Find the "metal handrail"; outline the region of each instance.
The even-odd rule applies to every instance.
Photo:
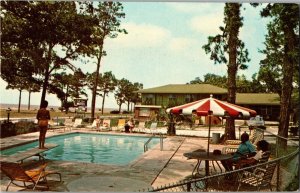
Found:
[[[151,140],[152,140],[155,135],[152,135],[147,141],[146,143],[145,141],[144,148],[144,152],[148,151],[148,145]]]
[[[155,136],[156,135],[152,135],[147,141],[146,143],[145,141],[144,148],[144,152],[148,151],[148,145],[150,142]],[[160,149],[162,152],[163,148],[163,136],[164,135],[160,134]]]

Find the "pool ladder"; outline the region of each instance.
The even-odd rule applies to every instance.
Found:
[[[145,141],[144,148],[144,152],[148,151],[148,145],[150,142],[155,136],[156,135],[152,135],[147,141],[146,143]],[[159,137],[160,135],[160,151],[163,151],[163,136],[160,132]]]

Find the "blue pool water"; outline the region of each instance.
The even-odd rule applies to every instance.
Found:
[[[127,136],[117,135],[95,134],[74,133],[72,134],[64,135],[52,137],[46,139],[46,144],[51,143],[58,144],[59,146],[46,152],[46,158],[52,160],[77,161],[82,162],[95,163],[110,164],[121,165],[125,165],[134,160],[142,154],[144,153],[144,144],[150,137]],[[1,151],[1,154],[8,155],[14,154],[14,153],[36,147],[38,146],[38,142],[35,142],[5,150]],[[159,143],[159,138],[153,138],[149,144],[149,148],[151,148],[155,145]]]

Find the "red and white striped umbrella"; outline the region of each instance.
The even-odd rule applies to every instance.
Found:
[[[223,101],[216,99],[211,96],[210,98],[207,98],[189,103],[182,105],[173,107],[166,109],[167,113],[178,114],[184,114],[189,115],[193,113],[195,113],[199,116],[205,116],[209,115],[209,113],[214,116],[221,116],[219,117],[228,116],[237,118],[248,117],[252,117],[257,115],[256,111],[243,107]]]
[[[207,153],[208,156],[209,154],[210,135],[211,121],[211,116],[208,115],[224,117],[227,116],[238,118],[256,116],[256,111],[243,107],[213,98],[211,94],[210,98],[208,98],[189,103],[182,105],[166,109],[167,113],[176,114],[184,114],[189,115],[193,113],[195,113],[199,116],[209,116],[208,140]]]

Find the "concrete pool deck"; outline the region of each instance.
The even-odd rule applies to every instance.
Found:
[[[55,176],[49,176],[49,181],[50,191],[67,192],[119,192],[136,191],[153,187],[157,187],[182,180],[191,174],[193,169],[197,162],[195,159],[187,160],[182,153],[193,151],[199,149],[207,149],[207,138],[196,137],[174,136],[170,137],[164,138],[163,151],[160,151],[159,144],[154,148],[146,152],[136,160],[125,166],[109,165],[77,162],[55,161],[47,160],[49,170],[55,170],[61,172],[63,182],[55,182]],[[1,139],[1,149],[10,146],[38,139],[38,132]],[[1,174],[1,191],[5,191],[6,186],[9,180],[5,175]],[[47,137],[55,135],[62,135],[61,131],[47,131]],[[210,144],[210,151],[217,149],[221,149],[223,145],[215,144]],[[207,127],[197,131],[205,137],[208,134]],[[11,185],[8,191],[18,191],[25,189]],[[127,135],[140,135],[144,136],[148,134],[131,134],[108,132],[104,133],[109,133]],[[80,132],[89,132],[96,133],[93,131],[87,131],[85,128],[71,131]],[[221,129],[214,128],[212,132],[221,132],[225,129]],[[25,191],[31,191],[29,188]]]

